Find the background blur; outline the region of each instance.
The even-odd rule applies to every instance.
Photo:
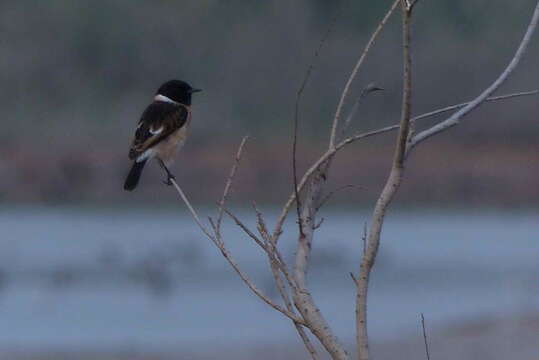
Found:
[[[204,215],[218,198],[241,136],[251,134],[232,199],[245,220],[253,217],[244,207],[255,199],[271,218],[292,190],[290,152],[295,95],[319,43],[336,13],[341,13],[318,59],[301,103],[299,160],[302,171],[322,152],[341,89],[370,34],[387,9],[391,1],[211,1],[0,1],[0,112],[3,119],[0,150],[0,358],[133,359],[206,358],[307,358],[290,325],[254,298],[237,279],[207,240],[202,238],[173,191],[160,184],[163,175],[157,165],[151,163],[134,193],[123,192],[122,184],[129,167],[127,152],[137,119],[161,82],[177,77],[205,90],[195,96],[192,133],[173,168],[178,180]],[[413,154],[398,198],[390,212],[371,294],[371,321],[374,354],[423,356],[418,313],[424,312],[431,330],[432,353],[437,358],[534,358],[539,351],[538,212],[539,198],[538,97],[528,97],[486,104],[456,128],[427,142]],[[420,2],[415,13],[414,34],[415,90],[414,115],[469,100],[491,83],[513,55],[531,16],[536,1],[458,0]],[[353,290],[348,273],[358,266],[361,229],[387,174],[395,134],[389,133],[352,146],[340,154],[332,170],[330,189],[349,184],[357,186],[334,196],[324,213],[326,220],[318,235],[311,281],[330,322],[344,342],[353,342]],[[354,121],[353,131],[373,129],[398,122],[401,80],[400,20],[395,15],[381,36],[353,87],[352,98],[372,81],[386,90],[370,96]],[[275,296],[262,256],[228,224],[230,246],[265,291]],[[527,56],[500,94],[539,88],[539,38],[537,33]],[[293,254],[293,222],[285,233],[284,251]]]

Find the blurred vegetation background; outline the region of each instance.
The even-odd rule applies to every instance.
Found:
[[[106,1],[25,1],[5,0],[0,3],[0,78],[2,130],[0,134],[0,201],[7,203],[135,204],[174,201],[159,181],[163,176],[156,165],[144,173],[141,186],[133,193],[126,193],[120,188],[129,166],[127,151],[136,122],[159,84],[171,78],[180,78],[205,91],[194,99],[194,122],[191,136],[173,170],[196,202],[213,202],[219,195],[236,147],[243,135],[251,134],[235,197],[235,201],[255,200],[272,202],[284,200],[291,190],[291,133],[295,95],[315,50],[336,13],[341,13],[316,63],[312,77],[301,104],[299,162],[303,170],[325,147],[329,125],[343,86],[369,35],[391,1],[336,1],[314,0],[280,1]],[[415,153],[400,198],[419,205],[532,206],[539,204],[538,98],[530,97],[485,105],[455,130],[429,141]],[[415,96],[414,115],[470,99],[491,82],[509,61],[527,25],[535,1],[474,0],[425,1],[418,7],[414,27]],[[353,87],[352,99],[371,81],[386,90],[370,97],[354,121],[354,130],[374,129],[398,121],[401,78],[399,18],[394,16],[378,42]],[[361,188],[338,195],[338,201],[369,205],[379,189],[389,165],[393,133],[352,146],[339,157],[332,175],[333,187],[354,183]],[[539,44],[536,40],[514,77],[503,88],[503,93],[539,88]]]

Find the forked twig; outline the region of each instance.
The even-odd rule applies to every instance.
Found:
[[[295,285],[278,251],[271,242],[261,213],[253,202],[257,217],[258,230],[262,237],[262,240],[257,236],[237,217],[229,210],[224,206],[240,159],[243,147],[247,138],[248,137],[244,137],[237,152],[234,164],[232,168],[224,190],[222,198],[218,205],[219,209],[219,215],[217,225],[210,221],[215,230],[216,237],[222,245],[220,229],[223,211],[234,220],[236,224],[264,250],[268,257],[277,288],[285,304],[287,312],[296,318],[291,318],[295,327],[307,350],[310,354],[313,360],[318,360],[318,354],[304,330],[305,321],[296,321],[300,318],[294,313],[294,309],[291,302],[279,272],[284,274],[291,288],[295,290]]]
[[[358,98],[355,102],[350,112],[346,118],[342,127],[341,128],[340,135],[337,139],[339,142],[345,135],[345,134],[357,112],[363,99],[365,98],[370,94],[377,91],[385,90],[377,86],[373,83],[368,84],[361,92]]]
[[[358,277],[350,274],[357,287],[356,310],[357,339],[359,359],[369,359],[367,331],[367,296],[370,273],[376,259],[385,213],[400,184],[407,155],[415,146],[428,138],[454,126],[465,116],[485,102],[539,94],[538,90],[499,96],[491,96],[509,77],[526,51],[539,20],[539,0],[521,43],[510,63],[497,79],[475,99],[467,103],[454,105],[411,118],[411,92],[410,21],[412,10],[419,0],[395,0],[369,40],[354,68],[341,94],[332,125],[328,150],[308,169],[298,183],[296,159],[300,99],[314,65],[310,66],[298,94],[295,111],[293,155],[294,191],[288,199],[270,236],[262,213],[255,207],[259,237],[225,207],[236,172],[246,138],[242,140],[224,189],[222,197],[218,204],[218,215],[215,221],[209,217],[209,225],[204,224],[176,181],[170,180],[202,232],[216,245],[230,265],[253,293],[270,306],[292,320],[312,358],[317,359],[318,355],[303,327],[308,327],[334,359],[347,359],[348,355],[331,330],[311,296],[306,281],[311,246],[316,223],[317,204],[334,155],[347,145],[362,139],[394,130],[399,131],[391,172],[375,207],[369,232],[363,234],[364,248]],[[402,112],[399,124],[354,135],[343,140],[337,135],[342,111],[351,86],[369,51],[400,1],[403,9],[403,35],[404,71]],[[221,225],[224,212],[230,216],[240,228],[266,252],[276,284],[285,306],[278,305],[261,292],[240,268],[226,247],[222,238]],[[293,275],[289,273],[286,265],[277,248],[277,244],[284,222],[291,207],[295,203],[297,208],[300,234]],[[453,110],[458,110],[445,120],[412,136],[410,132],[415,121],[430,117]],[[430,356],[424,316],[421,314],[422,327],[427,360]],[[309,184],[304,196],[303,207],[299,200],[299,193]],[[351,120],[351,116],[344,122],[343,131],[347,128]],[[315,54],[316,58],[326,38],[326,34]],[[283,276],[288,283],[290,293],[286,288]]]
[[[472,102],[467,102],[449,106],[419,115],[412,118],[412,121],[415,121],[430,117],[432,117],[443,113],[462,108],[470,104]],[[484,102],[489,102],[502,100],[525,96],[535,95],[539,94],[539,90],[533,90],[529,91],[508,94],[499,96],[495,96],[487,98]]]
[[[399,123],[381,128],[357,134],[343,140],[336,145],[335,148],[326,151],[304,174],[298,186],[298,190],[301,191],[310,177],[327,159],[346,146],[350,144],[366,138],[396,130],[400,127]],[[273,233],[273,237],[278,237],[282,231],[282,227],[290,209],[290,206],[295,202],[295,193],[292,193],[289,197],[276,223],[275,229]],[[411,119],[411,121],[421,120],[467,106],[471,102],[467,102],[459,104],[453,105],[416,116]],[[498,96],[491,97],[485,100],[487,102],[492,102],[519,97],[535,95],[539,94],[539,90],[533,90],[524,92],[514,93]]]
[[[412,8],[408,6],[406,2],[402,0],[403,72],[403,81],[401,118],[391,170],[383,189],[377,201],[374,209],[366,243],[366,248],[361,257],[356,298],[356,338],[359,360],[369,360],[369,346],[367,322],[367,299],[369,287],[369,281],[372,268],[376,259],[380,242],[380,237],[386,211],[401,183],[404,169],[405,156],[409,135],[411,117],[412,95],[412,62],[410,49],[411,45],[411,26]]]
[[[254,232],[249,229],[237,216],[228,209],[225,207],[223,207],[223,210],[236,224],[239,227],[250,237],[254,240],[256,244],[260,246],[263,250],[267,251],[267,248],[263,241],[258,238],[259,237],[254,234]]]
[[[183,191],[174,178],[170,181],[186,205],[193,218],[203,233],[218,247],[222,254],[238,275],[254,294],[270,306],[286,316],[296,323],[300,324],[304,324],[304,321],[295,314],[288,310],[283,308],[272,301],[258,289],[254,283],[250,279],[239,267],[239,266],[226,247],[221,237],[220,227],[210,219],[210,224],[214,230],[214,234],[213,235],[202,222],[200,218]],[[220,212],[224,211],[224,200],[226,200],[231,184],[233,178],[236,170],[237,164],[241,155],[241,151],[245,142],[246,138],[244,138],[241,144],[236,158],[238,159],[233,166],[233,171],[231,171],[221,202],[223,204],[220,208]]]
[[[403,34],[404,70],[402,115],[395,154],[391,171],[374,209],[367,241],[367,249],[361,260],[359,280],[356,303],[356,318],[358,350],[360,360],[365,360],[369,358],[368,349],[367,326],[367,296],[369,285],[369,277],[376,258],[380,242],[380,237],[386,211],[394,196],[401,182],[406,156],[413,147],[429,137],[457,124],[461,118],[480,105],[503,83],[516,67],[527,48],[532,34],[536,27],[539,17],[539,0],[523,39],[515,55],[508,66],[493,84],[484,91],[475,99],[444,121],[428,129],[421,132],[409,139],[411,79],[411,61],[409,48],[410,40],[410,20],[413,5],[406,1],[402,0],[403,16]]]
[[[300,214],[301,203],[299,195],[297,179],[297,143],[299,120],[299,107],[301,98],[309,80],[314,67],[315,62],[318,57],[323,46],[330,34],[340,14],[340,8],[333,17],[313,56],[313,58],[307,70],[304,78],[297,92],[296,97],[294,115],[293,142],[292,152],[293,182],[295,195],[298,224],[300,234],[304,235],[303,226]]]
[[[376,29],[371,36],[362,53],[352,71],[343,90],[337,107],[332,126],[329,144],[329,148],[333,148],[335,144],[338,125],[345,101],[352,83],[355,78],[365,59],[371,48],[387,22],[398,5],[401,0],[395,0],[390,8],[378,25]]]
[[[420,132],[411,139],[409,146],[410,151],[419,143],[436,134],[446,130],[458,124],[462,118],[485,102],[485,100],[489,97],[506,81],[516,68],[529,47],[530,41],[539,21],[539,1],[536,6],[530,22],[520,44],[513,57],[505,69],[493,83],[488,87],[477,97],[465,106],[445,120],[437,124],[430,128]]]
[[[325,197],[321,200],[316,208],[317,213],[331,198],[333,196],[337,193],[346,189],[353,188],[361,188],[361,187],[351,184],[347,184],[349,185],[344,185],[337,188],[328,193]]]
[[[243,148],[249,136],[244,136],[241,142],[236,154],[234,163],[231,169],[224,189],[223,194],[219,203],[218,206],[219,211],[217,219],[216,228],[220,231],[221,224],[223,215],[223,208],[227,200],[238,166],[240,161]]]
[[[295,289],[296,287],[289,273],[285,263],[280,253],[277,248],[273,246],[271,242],[265,240],[261,240],[253,231],[249,229],[247,225],[236,216],[235,214],[225,207],[224,211],[236,224],[239,227],[250,237],[254,240],[257,245],[267,254],[270,259],[275,259],[278,265],[280,270],[288,281],[290,288]]]

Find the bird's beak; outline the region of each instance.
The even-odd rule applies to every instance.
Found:
[[[190,90],[190,93],[195,93],[203,91],[201,89],[193,88]]]

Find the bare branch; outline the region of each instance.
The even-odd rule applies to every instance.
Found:
[[[257,227],[260,234],[266,243],[270,242],[270,237],[268,233],[267,227],[264,220],[263,216],[261,212],[258,208],[255,202],[253,200],[252,205],[252,206],[256,214],[257,222]]]
[[[334,334],[311,295],[307,285],[307,273],[310,260],[313,238],[316,222],[316,208],[322,188],[327,178],[328,171],[331,163],[331,157],[317,170],[315,175],[310,179],[310,183],[307,189],[302,207],[301,217],[304,224],[304,234],[299,234],[294,266],[293,275],[297,288],[293,293],[294,304],[305,320],[309,329],[318,339],[334,360],[337,359],[343,360],[348,358],[348,355],[339,341]]]
[[[306,347],[310,355],[313,360],[318,360],[319,358],[318,352],[316,350],[312,344],[305,331],[303,327],[302,327],[298,324],[294,323],[294,325]]]
[[[329,144],[330,149],[334,147],[336,140],[337,129],[345,101],[352,83],[355,78],[365,59],[371,48],[375,43],[377,38],[387,22],[401,0],[395,0],[392,5],[371,36],[350,75],[343,90],[337,107],[332,126]]]
[[[354,135],[338,143],[335,148],[327,151],[307,170],[298,186],[298,190],[301,191],[310,177],[318,167],[324,163],[327,159],[346,146],[359,140],[378,135],[399,129],[400,125],[399,124],[395,124],[378,129]],[[283,225],[291,206],[295,200],[295,194],[292,193],[286,203],[276,223],[275,229],[273,233],[273,238],[278,238],[282,230]],[[446,112],[463,107],[469,104],[469,102],[459,104],[450,106],[419,115],[411,119],[411,121],[421,120]],[[486,100],[487,102],[491,102],[509,99],[518,97],[535,95],[539,94],[539,89],[530,91],[515,93],[499,96],[491,97]]]
[[[332,191],[325,196],[320,202],[316,209],[317,212],[330,200],[332,196],[336,194],[337,192],[342,191],[346,189],[353,188],[362,188],[360,187],[352,184],[348,184],[348,185],[341,186]]]
[[[319,55],[322,48],[333,28],[341,11],[337,11],[331,21],[329,26],[321,40],[318,47],[315,52],[312,60],[308,68],[304,78],[297,93],[296,97],[294,117],[293,139],[292,156],[293,178],[298,224],[300,234],[303,234],[303,224],[300,215],[300,210],[301,206],[298,188],[297,175],[297,141],[299,118],[299,107],[301,98],[303,93],[310,78],[315,62]]]
[[[297,286],[293,278],[288,271],[287,266],[282,257],[277,247],[269,233],[261,212],[257,207],[255,202],[253,202],[253,207],[255,211],[257,219],[257,227],[261,236],[264,240],[265,248],[271,266],[274,273],[274,277],[279,290],[286,304],[289,300],[279,274],[276,270],[280,270],[285,277],[290,287],[293,291],[297,291]]]
[[[251,238],[265,250],[267,250],[266,246],[236,217],[229,211],[224,206],[235,175],[244,145],[247,139],[247,135],[242,140],[236,155],[234,164],[229,175],[221,201],[219,203],[219,216],[216,224],[210,217],[209,220],[214,230],[213,236],[206,227],[202,224],[198,215],[185,195],[175,180],[171,179],[172,183],[188,208],[199,227],[203,232],[219,249],[225,258],[248,287],[261,299],[276,310],[282,313],[293,321],[296,326],[303,325],[304,321],[295,314],[289,309],[285,309],[274,303],[258,289],[250,279],[241,270],[225,246],[221,237],[220,226],[223,212],[225,212],[234,219],[237,225],[241,227]],[[262,214],[254,206],[260,219]]]
[[[358,282],[353,272],[350,272],[349,274],[351,278],[356,286],[357,288]]]
[[[374,209],[369,232],[364,229],[363,237],[364,247],[358,278],[349,273],[357,286],[356,305],[356,319],[358,352],[360,360],[369,360],[367,329],[367,297],[370,274],[377,255],[385,214],[402,180],[406,156],[417,144],[432,136],[458,124],[461,119],[486,101],[494,101],[521,96],[539,94],[539,90],[493,97],[491,96],[509,77],[526,51],[539,19],[539,1],[536,7],[530,23],[519,47],[510,63],[494,83],[469,103],[454,105],[411,118],[412,71],[410,51],[410,22],[412,10],[419,0],[395,0],[368,41],[344,87],[333,119],[328,150],[307,170],[299,182],[296,165],[300,100],[314,67],[314,63],[336,20],[336,15],[316,51],[298,92],[295,107],[293,149],[293,162],[294,190],[284,206],[273,231],[270,235],[262,214],[254,204],[257,220],[258,236],[225,207],[247,137],[243,138],[238,150],[221,198],[218,204],[218,215],[216,221],[209,217],[209,225],[203,223],[176,181],[172,179],[172,183],[202,232],[216,245],[232,268],[255,295],[291,320],[313,359],[318,360],[318,355],[303,327],[308,327],[334,359],[347,359],[348,355],[333,333],[310,294],[307,284],[307,274],[315,229],[321,224],[316,222],[317,212],[331,194],[320,203],[320,198],[335,154],[350,143],[372,136],[399,129],[391,171]],[[370,86],[363,90],[341,127],[339,123],[345,102],[349,94],[351,86],[364,62],[367,55],[400,1],[403,13],[403,63],[404,71],[402,112],[399,124],[355,135],[341,140],[350,124],[362,99],[377,88]],[[261,247],[267,255],[276,286],[284,302],[284,307],[276,303],[262,293],[240,268],[226,247],[222,238],[221,225],[224,212],[231,217],[239,227]],[[286,217],[295,202],[297,211],[299,230],[298,244],[293,272],[290,273],[277,247],[277,243]],[[440,123],[417,134],[412,133],[414,122],[456,109],[456,112]],[[428,360],[430,360],[424,317],[421,313],[424,340]],[[300,193],[305,198],[300,202]]]
[[[304,324],[304,321],[289,311],[274,303],[256,287],[256,286],[240,268],[228,250],[227,250],[218,233],[212,235],[206,227],[202,223],[198,215],[180,187],[174,179],[170,179],[175,188],[186,205],[195,221],[204,234],[217,246],[225,258],[242,280],[249,288],[254,293],[262,300],[276,310],[280,312],[295,322],[300,324]]]
[[[427,360],[430,360],[430,356],[428,342],[426,329],[425,324],[425,319],[423,313],[421,313],[421,322],[423,335],[425,347],[426,355]]]
[[[216,239],[203,224],[200,219],[198,215],[187,198],[182,190],[177,183],[174,178],[170,179],[176,189],[182,199],[188,208],[193,218],[201,230],[208,238],[214,242],[216,241]]]
[[[295,290],[296,287],[279,252],[268,239],[268,235],[263,222],[261,212],[257,209],[255,203],[253,205],[257,214],[258,230],[265,239],[264,241],[260,240],[245,224],[230,211],[228,209],[224,208],[225,213],[230,216],[241,229],[247,234],[264,250],[268,257],[270,265],[276,286],[283,300],[288,311],[295,315],[294,310],[279,271],[281,271],[287,280],[291,289]],[[318,360],[318,354],[304,330],[302,326],[305,323],[300,323],[292,319],[295,327],[306,348],[313,360]]]
[[[262,240],[251,231],[241,220],[228,209],[224,207],[224,212],[235,222],[237,226],[241,228],[246,234],[254,240],[256,244],[260,246],[261,250],[262,248],[271,260],[275,258],[280,270],[288,281],[289,285],[292,289],[296,288],[292,278],[289,273],[285,263],[278,249],[271,244],[271,242],[266,242]]]
[[[402,21],[403,43],[403,81],[402,110],[398,136],[391,171],[386,183],[376,203],[366,244],[366,249],[363,254],[360,266],[356,298],[356,333],[357,348],[359,360],[369,360],[369,347],[367,323],[367,300],[370,274],[377,255],[385,213],[395,194],[401,182],[404,166],[406,147],[408,141],[411,117],[412,79],[412,63],[410,49],[411,38],[410,25],[412,12],[406,1],[402,0]]]
[[[300,213],[301,201],[299,195],[298,185],[297,178],[297,142],[298,120],[298,108],[299,98],[302,92],[298,92],[298,97],[297,97],[295,113],[294,125],[293,142],[292,157],[293,177],[293,181],[294,191],[296,202],[296,207],[298,226],[300,234],[303,234],[303,224],[301,220]],[[302,91],[302,89],[299,90]]]
[[[294,309],[280,275],[279,271],[281,271],[287,280],[291,289],[295,290],[296,287],[278,250],[274,247],[272,243],[266,240],[264,242],[257,237],[244,223],[229,210],[223,207],[223,211],[234,220],[235,223],[264,250],[268,257],[273,276],[275,280],[276,286],[284,302],[287,309],[290,313],[294,313]],[[302,326],[303,324],[292,320],[297,331],[312,359],[316,360],[319,358],[316,349],[315,349]],[[257,219],[263,218],[261,214],[256,208],[257,214]],[[265,225],[259,225],[259,228],[264,232]],[[265,234],[267,237],[267,232]]]
[[[347,145],[356,141],[394,130],[399,128],[399,125],[394,125],[363,133],[357,134],[342,141],[332,149],[326,151],[306,172],[303,176],[298,186],[298,190],[301,191],[304,187],[310,178],[319,168],[323,164],[333,156],[337,152]],[[283,208],[275,226],[272,236],[276,242],[282,231],[282,227],[290,209],[295,200],[295,193],[292,193]]]
[[[211,226],[213,231],[216,232],[217,230],[216,224],[215,223],[212,217],[210,216],[206,217],[208,218],[208,222],[209,222]]]
[[[236,160],[232,168],[226,184],[224,193],[219,205],[219,216],[217,224],[209,217],[209,221],[215,231],[213,236],[206,227],[202,223],[198,215],[180,187],[174,179],[171,179],[172,183],[191,213],[195,221],[204,234],[217,246],[225,258],[248,287],[261,299],[276,310],[282,313],[293,321],[298,324],[304,324],[303,320],[299,318],[292,312],[281,307],[273,302],[259,290],[249,278],[243,273],[234,259],[226,248],[221,238],[220,225],[222,218],[222,214],[225,210],[224,205],[238,165],[243,147],[248,137],[244,137],[241,143],[236,156]],[[259,243],[258,238],[243,225],[242,229]],[[238,219],[232,216],[237,222],[237,224],[242,224]],[[233,215],[228,210],[226,214]],[[263,248],[265,247],[261,244]]]
[[[225,204],[235,176],[241,157],[244,146],[249,136],[244,136],[240,144],[236,154],[234,163],[230,171],[223,193],[222,197],[218,205],[219,210],[216,227],[220,232],[220,230],[223,214],[223,208]]]
[[[458,104],[439,109],[426,113],[416,116],[412,120],[414,122],[425,118],[432,117],[437,115],[464,107],[470,104],[472,102],[466,102],[464,103]],[[525,96],[535,95],[539,94],[539,90],[533,90],[531,91],[521,92],[508,94],[499,96],[495,96],[487,98],[484,102],[489,102],[502,100]]]
[[[276,286],[283,300],[288,311],[294,314],[294,307],[282,279],[280,271],[283,273],[293,293],[297,291],[297,287],[293,279],[288,272],[286,265],[282,259],[277,249],[271,241],[267,241],[268,252],[267,252],[270,265]],[[317,352],[300,323],[293,321],[294,325],[308,352],[313,360],[317,360],[319,357]]]
[[[234,269],[239,276],[256,295],[273,308],[286,316],[296,323],[301,324],[305,324],[304,320],[298,317],[298,316],[291,312],[274,303],[255,286],[252,282],[239,268],[236,262],[232,259],[230,254],[227,249],[223,246],[220,247],[220,249],[223,255]]]
[[[430,128],[420,132],[414,136],[409,145],[409,151],[411,151],[416,145],[430,137],[457,125],[463,117],[478,107],[502,85],[506,81],[516,68],[528,48],[532,35],[536,29],[539,18],[539,1],[535,8],[533,15],[521,42],[512,59],[508,65],[498,78],[476,98],[445,120]]]
[[[321,226],[325,220],[326,219],[322,217],[316,225],[314,225],[314,228],[315,230],[321,227]]]
[[[339,142],[344,136],[352,120],[355,116],[358,110],[363,99],[373,92],[385,90],[372,83],[371,83],[365,87],[360,94],[359,98],[355,102],[350,112],[345,120],[340,132],[340,136],[337,138]]]
[[[288,311],[292,313],[294,312],[293,306],[289,296],[287,292],[278,269],[278,265],[276,263],[276,259],[270,257],[270,264],[274,278],[276,282],[276,285]],[[295,327],[307,350],[311,356],[312,360],[318,360],[319,356],[316,350],[312,344],[304,329],[300,323],[293,321]]]
[[[263,250],[267,250],[265,245],[264,245],[263,241],[258,238],[243,222],[228,209],[224,207],[223,206],[223,210],[236,224],[239,227],[250,237],[254,240],[256,244],[260,246]]]

